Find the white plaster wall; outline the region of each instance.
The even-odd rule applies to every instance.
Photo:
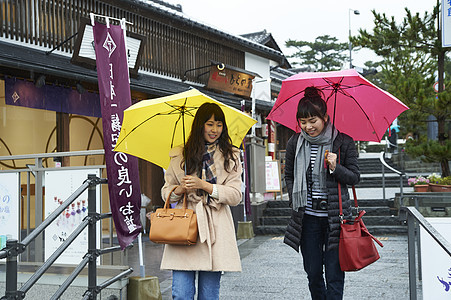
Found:
[[[270,78],[270,66],[271,60],[263,58],[253,54],[247,53],[245,55],[245,69],[252,72],[256,73],[262,78],[256,78],[257,83],[254,84],[253,89],[251,96],[259,100],[263,100],[270,101],[271,99],[271,87],[269,81],[259,82],[257,81],[261,80],[265,80]]]

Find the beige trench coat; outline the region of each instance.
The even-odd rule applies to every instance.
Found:
[[[241,263],[237,245],[234,225],[229,205],[235,206],[239,204],[242,198],[241,189],[241,176],[242,168],[240,163],[235,171],[233,171],[234,164],[232,160],[230,173],[226,172],[223,167],[224,159],[218,147],[213,156],[216,167],[218,199],[211,199],[210,204],[206,205],[206,197],[197,196],[195,192],[191,192],[187,195],[188,207],[196,212],[198,224],[199,234],[197,244],[188,246],[165,245],[160,269],[181,270],[222,271],[241,271]],[[185,171],[180,168],[180,163],[182,159],[182,147],[170,150],[171,161],[165,176],[165,183],[162,189],[162,198],[166,200],[171,189],[180,184]],[[236,156],[239,157],[239,151],[235,150]],[[181,202],[176,205],[181,208]]]

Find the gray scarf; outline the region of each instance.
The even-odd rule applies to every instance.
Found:
[[[313,167],[312,165],[312,177],[314,181],[319,180],[319,186],[321,191],[326,191],[326,173],[327,169],[324,165],[324,155],[326,150],[332,151],[332,142],[338,134],[338,132],[329,121],[328,121],[324,130],[317,137],[312,137],[302,131],[298,139],[296,147],[294,167],[294,178],[292,195],[293,209],[297,211],[301,207],[305,207],[307,204],[307,182],[306,173],[310,162],[311,144],[318,144],[318,153]]]

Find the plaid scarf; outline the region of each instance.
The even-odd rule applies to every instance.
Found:
[[[217,184],[216,169],[213,156],[217,146],[217,142],[216,142],[212,144],[206,144],[205,147],[205,153],[203,154],[202,163],[202,170],[201,179],[206,181],[212,184]],[[209,204],[210,200],[210,197],[211,196],[207,195],[208,197],[207,201]]]

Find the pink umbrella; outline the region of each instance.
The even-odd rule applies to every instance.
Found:
[[[338,130],[351,136],[357,141],[373,141],[380,142],[384,133],[398,115],[409,108],[399,100],[387,92],[379,88],[367,80],[352,68],[348,70],[325,72],[312,72],[300,73],[283,80],[280,93],[267,119],[275,121],[297,132],[301,130],[297,123],[296,116],[298,102],[304,95],[304,91],[307,87],[314,86],[323,91],[329,114]]]

